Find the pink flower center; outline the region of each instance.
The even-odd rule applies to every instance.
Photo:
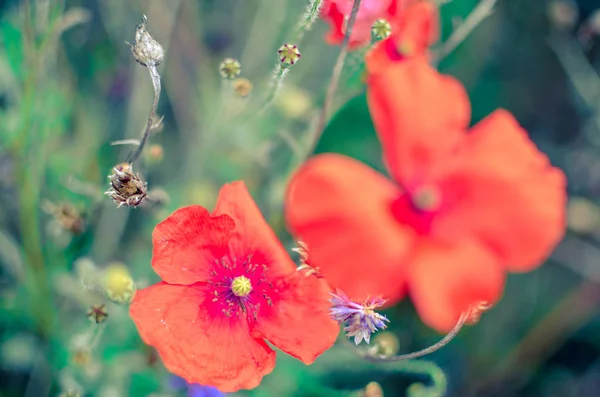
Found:
[[[439,189],[434,186],[430,186],[426,185],[413,190],[412,192],[404,193],[392,203],[392,211],[394,218],[401,223],[412,227],[418,234],[428,234],[431,230],[434,219],[440,210],[442,205],[442,195]]]

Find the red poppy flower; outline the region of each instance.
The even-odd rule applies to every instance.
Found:
[[[216,387],[223,391],[256,388],[263,376],[271,372],[275,364],[275,352],[267,345],[266,340],[282,350],[308,364],[333,344],[339,331],[337,324],[328,315],[328,290],[321,280],[298,271],[282,246],[266,223],[242,182],[236,182],[221,189],[216,207],[212,214],[199,205],[179,209],[156,227],[153,234],[153,268],[164,281],[137,292],[129,311],[143,340],[156,348],[167,369],[191,382]]]
[[[401,9],[405,0],[362,0],[353,28],[349,44],[350,48],[354,48],[370,44],[371,38],[371,29],[374,22],[378,19],[382,18],[390,21],[400,14]],[[341,44],[345,35],[345,27],[353,6],[354,0],[325,0],[322,11],[322,17],[331,24],[331,29],[325,39],[331,44]]]
[[[497,110],[469,131],[470,105],[464,88],[453,78],[438,74],[422,56],[391,65],[368,79],[368,96],[370,111],[383,147],[384,158],[393,179],[389,179],[355,160],[338,154],[318,155],[305,163],[291,180],[286,197],[286,219],[292,232],[308,244],[311,262],[330,283],[355,299],[381,295],[394,304],[407,290],[423,322],[440,331],[449,331],[462,313],[478,302],[496,302],[502,294],[506,271],[528,271],[539,265],[562,237],[565,227],[565,177],[561,171],[551,166],[546,156],[539,152],[509,111]]]

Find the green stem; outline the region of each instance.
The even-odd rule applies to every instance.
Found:
[[[306,153],[306,157],[310,156],[316,147],[323,131],[328,117],[329,110],[332,104],[343,68],[348,52],[349,43],[361,2],[361,0],[354,0],[352,9],[347,26],[347,30],[342,43],[341,50],[335,64],[330,82],[327,89],[326,95],[314,136],[312,138]]]

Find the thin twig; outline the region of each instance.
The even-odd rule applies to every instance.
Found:
[[[307,156],[309,156],[314,150],[317,145],[326,123],[330,107],[331,107],[347,55],[350,40],[354,25],[360,6],[361,0],[354,0],[352,10],[348,21],[346,34],[345,35],[341,46],[341,50],[335,64],[330,82],[328,86],[325,99],[319,118],[314,136],[311,141],[307,151]]]
[[[465,20],[452,34],[447,41],[443,43],[442,47],[437,54],[436,59],[437,62],[446,57],[454,51],[469,35],[481,22],[493,13],[493,9],[498,0],[481,0]]]
[[[127,162],[131,164],[139,158],[142,153],[145,146],[148,140],[152,127],[155,123],[156,112],[160,95],[161,89],[161,85],[160,76],[155,65],[148,65],[147,68],[150,74],[152,80],[154,92],[154,98],[143,136],[138,146],[130,155]]]
[[[430,354],[440,349],[449,343],[460,331],[470,316],[470,311],[466,311],[461,316],[455,326],[446,336],[436,343],[424,349],[415,352],[399,355],[391,356],[375,354],[367,350],[356,349],[353,345],[353,350],[361,357],[368,361],[375,362],[393,362],[417,358]],[[350,345],[352,344],[348,341]]]

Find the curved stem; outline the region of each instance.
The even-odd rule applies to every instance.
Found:
[[[460,331],[470,315],[470,310],[462,314],[455,326],[446,336],[436,343],[428,347],[418,351],[401,355],[389,356],[369,353],[370,351],[360,350],[353,347],[353,349],[356,353],[367,361],[376,362],[394,362],[417,358],[430,354],[440,349],[449,343]],[[347,344],[351,344],[349,340]]]
[[[493,9],[497,1],[498,0],[481,0],[479,3],[468,16],[464,22],[454,31],[447,41],[443,43],[442,47],[436,57],[435,61],[438,62],[453,52],[481,22],[493,13]]]
[[[361,0],[354,0],[352,10],[348,21],[346,34],[345,35],[341,46],[341,50],[335,64],[330,82],[328,86],[325,99],[319,118],[316,131],[308,149],[306,157],[308,157],[314,150],[317,145],[326,123],[328,114],[338,85],[341,74],[348,52],[349,44],[354,25],[360,6]]]
[[[154,97],[152,107],[149,115],[144,133],[142,138],[137,148],[132,152],[128,158],[127,163],[133,163],[140,157],[147,142],[151,131],[155,121],[156,112],[160,95],[161,89],[160,75],[157,70],[155,65],[148,65],[148,69],[152,80],[154,92]]]

